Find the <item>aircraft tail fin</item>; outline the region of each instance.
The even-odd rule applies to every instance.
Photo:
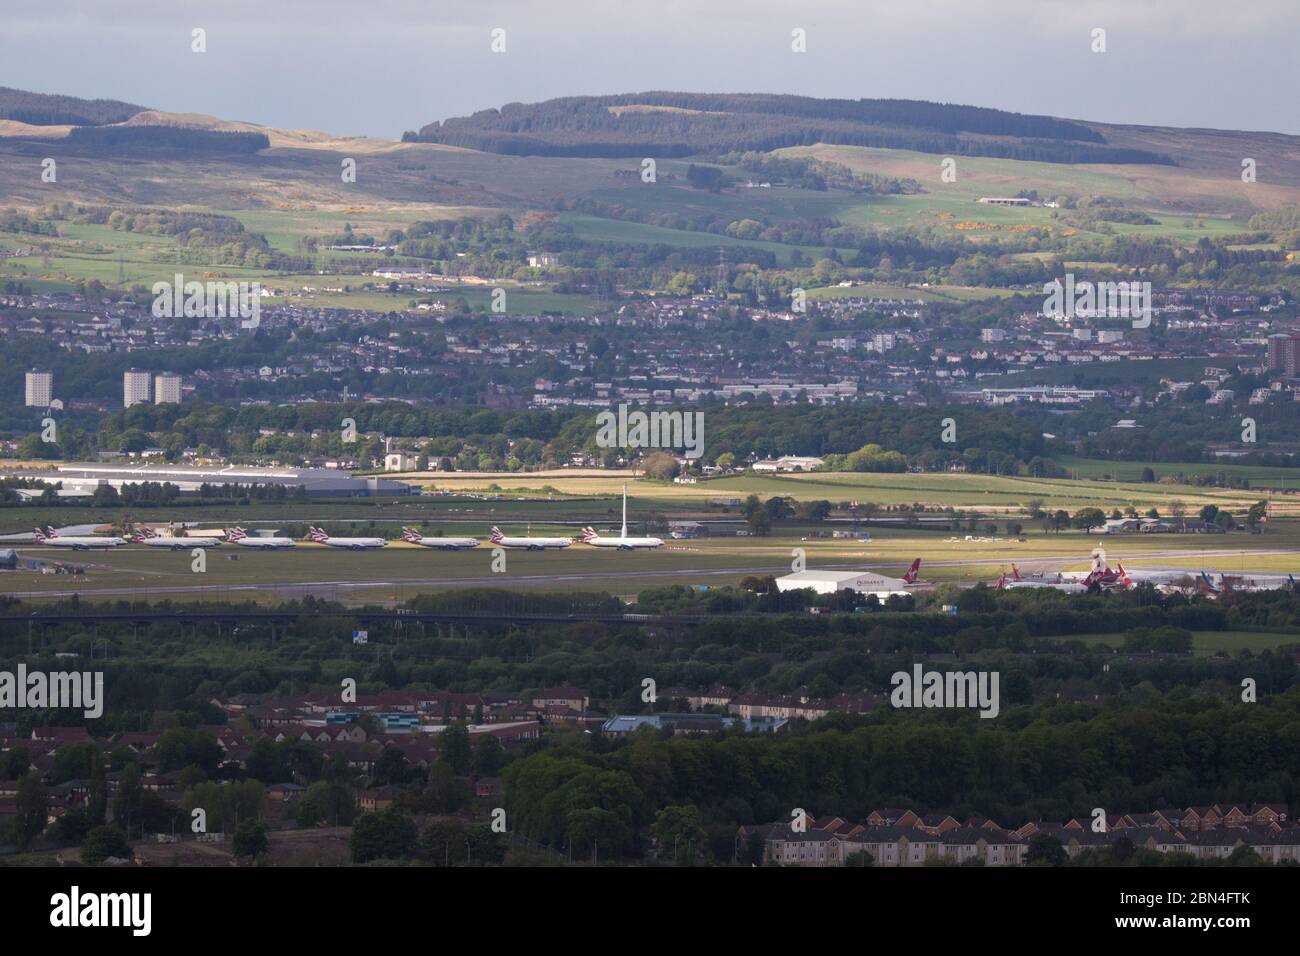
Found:
[[[915,583],[918,577],[921,562],[921,558],[916,558],[911,565],[907,573],[904,575],[903,580],[909,584]]]

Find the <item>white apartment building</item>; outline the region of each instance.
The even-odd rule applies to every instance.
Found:
[[[180,375],[172,373],[159,373],[154,378],[154,400],[155,404],[172,403],[180,403],[182,398],[182,379]]]
[[[124,373],[124,407],[130,407],[137,404],[150,402],[152,397],[151,392],[152,377],[149,372],[131,368]]]
[[[53,379],[53,372],[46,370],[33,369],[26,372],[25,383],[25,403],[26,407],[48,408],[52,401]]]

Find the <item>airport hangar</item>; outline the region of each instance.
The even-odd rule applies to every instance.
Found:
[[[4,473],[2,477],[17,477],[62,484],[69,497],[92,495],[97,488],[105,485],[120,489],[125,485],[149,482],[174,484],[184,495],[197,495],[202,485],[283,485],[287,488],[303,487],[307,496],[312,498],[397,496],[413,494],[417,489],[410,484],[376,476],[354,476],[338,469],[241,466],[130,465],[86,463],[67,463],[46,471],[15,470]]]
[[[880,580],[879,574],[873,572],[820,570],[806,570],[777,577],[776,582],[779,591],[811,589],[820,594],[833,594],[841,590],[851,590],[866,594],[875,594],[882,600],[893,594],[907,594],[911,592],[899,590],[882,590],[872,584]]]

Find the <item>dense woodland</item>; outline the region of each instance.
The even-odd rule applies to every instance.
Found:
[[[258,624],[218,636],[207,627],[100,625],[95,633],[69,625],[41,631],[37,653],[27,653],[26,625],[0,630],[0,666],[61,667],[53,653],[86,652],[93,640],[105,645],[105,714],[92,728],[97,735],[152,727],[166,732],[150,762],[181,775],[183,794],[176,806],[138,791],[138,756],[121,748],[102,761],[84,744],[59,749],[54,782],[82,779],[101,789],[105,771],[119,772],[116,814],[147,831],[168,829],[178,807],[207,806],[211,829],[229,828],[265,807],[265,785],[293,780],[309,786],[298,824],[353,820],[352,789],[392,783],[404,789],[395,811],[356,818],[353,859],[406,858],[436,862],[449,833],[420,834],[409,814],[468,811],[468,776],[501,776],[511,834],[543,847],[572,848],[576,857],[641,859],[685,808],[697,808],[685,822],[707,857],[725,863],[750,849],[735,845],[737,825],[788,819],[792,807],[859,820],[880,806],[907,806],[919,812],[986,815],[1003,825],[1088,814],[1095,805],[1133,811],[1238,800],[1295,804],[1300,704],[1294,651],[1300,646],[1300,598],[1283,592],[1233,595],[1220,602],[1162,597],[1149,589],[1104,596],[967,591],[959,617],[877,611],[854,615],[719,614],[704,623],[521,625],[468,621],[451,629],[370,624],[371,643],[392,648],[391,655],[352,645],[349,610],[312,600],[297,604],[304,616],[275,635]],[[211,697],[241,693],[276,695],[337,686],[341,677],[355,677],[363,694],[390,688],[517,691],[573,682],[621,713],[680,710],[681,700],[641,701],[641,679],[653,674],[660,687],[726,685],[781,693],[877,695],[881,702],[867,713],[796,722],[784,735],[673,737],[648,731],[617,741],[553,726],[543,739],[507,752],[449,732],[440,759],[426,772],[387,750],[367,780],[301,741],[256,743],[243,775],[219,773],[220,748],[195,726],[225,721]],[[997,670],[1002,676],[1002,710],[995,721],[952,710],[896,710],[884,702],[891,674],[920,660],[942,669]],[[612,599],[603,595],[521,593],[476,589],[427,596],[413,605],[421,610],[609,611]],[[1187,630],[1252,628],[1295,629],[1297,645],[1275,652],[1194,659],[1181,641]],[[80,716],[23,710],[0,715],[17,721],[20,736],[37,724],[80,722]],[[96,803],[61,827],[54,840],[89,841]],[[0,762],[0,777],[26,776],[26,751],[17,747]],[[1116,635],[1111,649],[1068,641],[1068,634],[1111,631]],[[1257,681],[1259,702],[1242,703],[1239,684],[1245,676]],[[41,797],[28,776],[21,805]]]
[[[101,99],[90,100],[69,96],[36,93],[0,86],[0,119],[7,119],[39,126],[59,125],[92,126],[123,122],[148,108],[113,100]]]
[[[513,625],[474,614],[622,614],[608,595],[590,593],[536,594],[485,588],[459,590],[412,600],[415,610],[464,614],[464,624],[399,628],[391,622],[369,622],[371,647],[353,646],[354,611],[313,598],[283,606],[303,613],[295,624],[251,624],[238,630],[165,622],[150,626],[101,622],[96,632],[73,625],[37,629],[33,656],[29,657],[25,605],[7,602],[5,614],[24,614],[24,622],[0,628],[0,658],[11,668],[22,655],[31,663],[62,651],[89,654],[91,641],[109,642],[104,663],[107,709],[95,725],[105,732],[147,729],[153,711],[188,712],[192,722],[213,722],[207,698],[221,694],[280,694],[334,685],[343,677],[354,677],[363,692],[406,687],[472,692],[526,689],[572,682],[628,714],[673,708],[666,697],[652,707],[640,699],[642,677],[653,675],[660,687],[725,685],[818,697],[887,693],[890,675],[915,659],[1000,669],[1005,708],[1045,700],[1149,694],[1234,699],[1244,676],[1256,678],[1261,694],[1283,694],[1298,681],[1294,658],[1288,650],[1231,656],[1192,657],[1191,631],[1295,632],[1300,647],[1300,598],[1288,592],[1235,593],[1219,601],[1166,596],[1141,586],[1133,591],[1095,595],[968,589],[958,596],[941,590],[930,604],[950,600],[960,608],[958,616],[890,610],[868,600],[863,613],[811,615],[791,608],[809,599],[797,593],[756,596],[742,589],[720,589],[671,611],[703,618],[653,624],[584,622]],[[630,613],[659,613],[674,596],[656,588],[640,596]],[[39,724],[65,721],[68,716],[24,710],[3,717],[18,720],[20,734]],[[1105,646],[1083,644],[1077,635],[1112,634]],[[122,602],[107,606],[122,611],[146,605]],[[392,646],[392,654],[376,655],[376,645]]]
[[[60,452],[72,459],[92,448],[124,448],[135,452],[158,442],[167,450],[188,447],[218,448],[233,455],[365,454],[371,443],[360,441],[352,450],[343,447],[339,421],[351,416],[360,432],[432,438],[421,450],[434,459],[450,458],[458,471],[477,468],[483,455],[513,469],[565,462],[576,452],[617,455],[618,449],[598,449],[594,414],[584,410],[499,411],[480,408],[425,409],[403,403],[229,407],[198,402],[179,405],[139,405],[98,418],[96,432],[66,428],[59,446],[41,448],[39,438],[26,450],[44,458]],[[969,462],[971,469],[1009,473],[1047,454],[1046,440],[1012,412],[971,408],[951,411],[961,416],[962,437],[958,448],[942,443],[939,420],[950,412],[889,406],[775,406],[763,404],[706,407],[709,459],[728,454],[742,460],[752,455],[852,453],[873,442],[931,468],[946,459]],[[850,466],[858,470],[900,471],[900,460],[896,457]],[[277,429],[278,435],[261,435],[261,429]]]
[[[1069,121],[979,108],[899,100],[826,100],[792,96],[664,93],[658,92],[601,97],[568,97],[535,104],[514,104],[424,126],[418,133],[419,140],[506,154],[597,157],[636,156],[686,156],[750,150],[768,151],[785,147],[823,143],[915,150],[947,155],[974,155],[1049,162],[1086,163],[1174,163],[1170,158],[1147,151],[1109,147],[1095,129]],[[653,110],[616,108],[640,106],[665,107]]]
[[[173,126],[140,126],[76,126],[70,132],[66,141],[74,147],[119,153],[139,153],[151,155],[158,150],[212,154],[252,154],[269,147],[269,138],[263,133],[212,130]]]
[[[1100,400],[1066,417],[1032,405],[1011,410],[937,404],[932,409],[878,404],[817,405],[805,403],[774,405],[764,397],[747,404],[699,403],[708,428],[703,461],[742,464],[747,460],[789,454],[825,457],[827,470],[894,472],[961,467],[970,472],[1038,477],[1065,477],[1057,459],[1074,455],[1128,462],[1202,462],[1218,460],[1205,450],[1205,440],[1236,441],[1240,436],[1240,415],[1229,406],[1210,415],[1194,394],[1184,400],[1161,403],[1144,416],[1143,429],[1114,429],[1114,408]],[[472,406],[430,407],[398,402],[375,402],[232,406],[199,400],[178,405],[141,405],[108,413],[67,413],[61,418],[58,443],[41,441],[37,416],[16,411],[9,417],[22,436],[18,453],[24,458],[78,460],[105,449],[135,452],[160,446],[174,461],[185,448],[220,452],[236,460],[351,455],[363,461],[383,453],[379,436],[427,438],[413,449],[442,469],[516,471],[564,465],[580,452],[608,464],[632,451],[597,447],[595,413],[581,409],[505,411]],[[169,350],[169,367],[180,373],[237,363],[232,350],[247,352],[246,362],[291,360],[293,346],[283,332],[259,333],[216,346]],[[57,352],[49,356],[57,376],[81,374],[88,395],[117,390],[131,355],[72,356]],[[1295,440],[1300,424],[1288,409],[1264,407],[1250,410],[1272,442]],[[49,349],[24,347],[18,342],[10,375],[21,395],[21,369],[44,364]],[[1264,451],[1239,459],[1238,463],[1293,467],[1295,456]],[[339,422],[352,417],[363,438],[344,446]],[[957,424],[957,442],[944,443],[940,422],[950,416]],[[516,374],[522,384],[548,368],[525,365]],[[1164,467],[1147,480],[1176,476],[1180,470]]]

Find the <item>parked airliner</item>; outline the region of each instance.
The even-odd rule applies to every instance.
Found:
[[[1117,569],[1109,569],[1104,549],[1099,547],[1092,553],[1092,566],[1089,572],[1083,575],[1076,573],[1065,573],[1058,575],[1061,581],[1079,584],[1086,589],[1095,583],[1099,588],[1128,587],[1133,583],[1120,564]]]
[[[1054,579],[1028,579],[1024,578],[1013,563],[1012,568],[1012,578],[1008,579],[1005,574],[999,579],[996,585],[996,589],[1051,589],[1069,593],[1082,593],[1088,591],[1088,585],[1081,583],[1067,581],[1058,573]]]
[[[1297,590],[1296,578],[1293,573],[1272,573],[1238,572],[1236,573],[1220,573],[1218,582],[1220,589],[1236,591],[1260,591],[1290,589]]]
[[[236,527],[227,531],[227,539],[231,542],[240,546],[262,549],[275,549],[292,548],[296,546],[293,539],[284,537],[249,537],[244,529]]]
[[[535,551],[567,548],[573,543],[572,539],[565,537],[517,537],[505,536],[498,527],[491,528],[490,543],[497,546]]]
[[[655,537],[629,537],[627,533],[627,489],[625,484],[623,488],[623,516],[621,533],[619,537],[602,537],[591,527],[584,528],[579,540],[586,544],[596,547],[613,548],[624,550],[649,549],[662,547],[664,543],[662,539]]]
[[[168,548],[174,550],[187,550],[195,548],[207,548],[218,547],[222,542],[219,538],[202,536],[196,537],[160,537],[151,528],[145,527],[131,538],[132,543],[142,544],[152,547]]]
[[[384,538],[376,537],[339,537],[331,536],[321,529],[313,526],[309,528],[309,540],[328,546],[353,550],[365,550],[385,547],[387,542]]]
[[[35,529],[35,537],[38,544],[60,547],[69,547],[75,550],[87,550],[101,548],[112,548],[127,544],[126,540],[120,537],[102,536],[72,536],[68,537],[60,536],[52,526],[48,526],[43,533],[39,528]]]
[[[478,539],[467,537],[427,537],[417,530],[409,527],[403,527],[401,537],[403,541],[425,547],[446,550],[459,550],[477,547],[479,543]]]

